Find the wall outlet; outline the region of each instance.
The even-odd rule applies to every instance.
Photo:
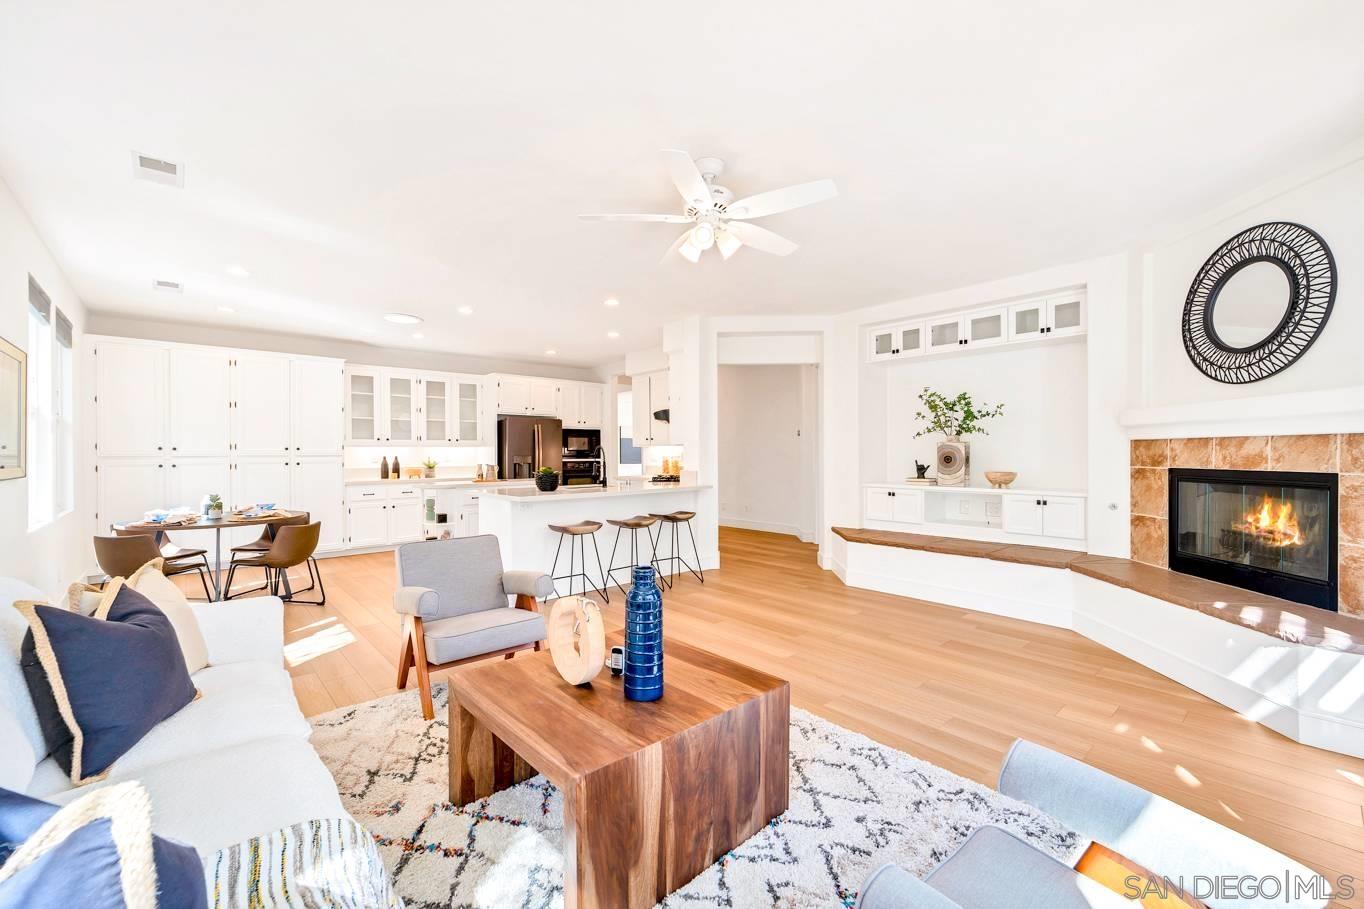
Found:
[[[1002,513],[1002,502],[986,502],[986,513],[989,518],[1001,517]]]
[[[971,515],[971,502],[967,499],[959,499],[959,513],[962,515]]]

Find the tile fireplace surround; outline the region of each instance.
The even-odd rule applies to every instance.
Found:
[[[1168,467],[1240,470],[1270,470],[1339,473],[1339,613],[1364,618],[1364,434],[1329,434],[1206,438],[1133,440],[1131,444],[1131,559],[1165,569],[1168,561]]]

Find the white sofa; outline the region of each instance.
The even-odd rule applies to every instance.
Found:
[[[154,832],[194,846],[203,858],[244,839],[307,820],[346,817],[333,779],[309,743],[310,727],[298,707],[283,661],[283,604],[275,597],[261,597],[220,604],[192,604],[207,645],[210,665],[191,676],[203,696],[158,726],[113,765],[107,778],[93,787],[132,779],[142,783],[152,799]],[[67,804],[92,786],[75,787],[47,753],[18,660],[27,622],[11,604],[16,600],[33,599],[61,603],[14,579],[0,578],[0,779],[0,786],[57,804]]]

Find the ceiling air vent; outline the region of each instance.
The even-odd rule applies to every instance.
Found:
[[[151,181],[179,187],[184,187],[184,165],[143,154],[134,151],[132,155],[135,177]]]
[[[181,293],[183,289],[182,283],[175,281],[158,279],[153,282],[153,288],[159,291]]]

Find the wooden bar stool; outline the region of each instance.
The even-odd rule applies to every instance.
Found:
[[[608,519],[608,523],[617,527],[617,533],[608,563],[611,567],[607,570],[606,577],[608,584],[613,583],[624,593],[628,592],[614,576],[615,571],[628,570],[639,564],[637,535],[640,530],[644,530],[651,543],[651,552],[650,563],[655,569],[656,577],[661,577],[654,540],[650,528],[659,522],[659,518],[651,515],[638,515],[629,518],[621,519]],[[621,535],[624,530],[632,532],[629,544],[631,561],[628,565],[615,565],[614,560]],[[661,581],[659,586],[662,591]]]
[[[573,595],[573,578],[582,577],[582,595],[585,595],[589,584],[602,597],[603,601],[609,602],[609,596],[596,541],[595,534],[602,526],[601,522],[591,521],[582,521],[564,525],[550,524],[549,529],[560,534],[560,538],[551,570],[551,580],[554,585],[554,595],[558,599],[557,580],[565,579],[569,580],[569,596]],[[586,573],[585,544],[583,537],[591,536],[596,555],[601,583],[599,587]],[[569,542],[569,573],[563,576],[555,575],[558,560],[565,537]],[[574,543],[577,539],[579,554],[578,563],[582,568],[578,571],[574,572]]]
[[[656,556],[656,563],[669,563],[671,572],[667,579],[667,585],[670,590],[675,583],[678,563],[682,565],[703,583],[705,579],[700,563],[699,552],[691,526],[691,522],[696,512],[686,511],[677,511],[669,514],[650,513],[650,516],[662,522],[659,526],[657,537],[654,541],[655,551],[661,540],[664,526],[670,527],[670,540],[669,555],[660,557]],[[694,568],[683,556],[679,550],[678,537],[678,528],[679,524],[686,524],[693,547],[693,553],[697,564]]]

